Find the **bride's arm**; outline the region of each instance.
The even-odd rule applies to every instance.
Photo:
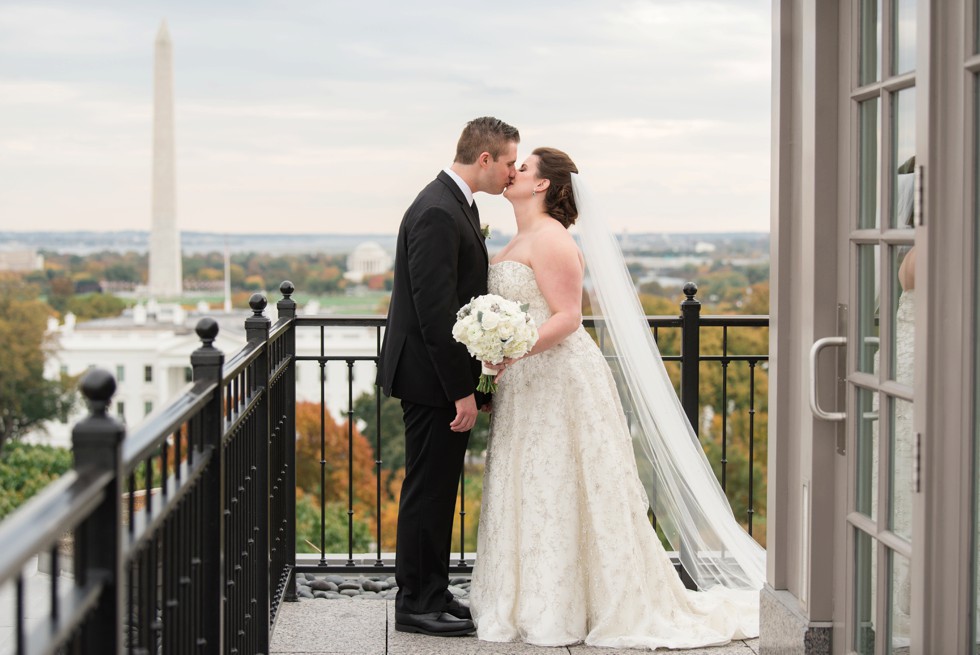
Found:
[[[546,238],[540,238],[532,252],[532,265],[538,286],[552,311],[552,316],[538,327],[539,338],[528,356],[538,354],[559,343],[578,328],[582,321],[581,307],[582,303],[583,267],[581,255],[571,236],[562,228],[561,232],[555,231]]]

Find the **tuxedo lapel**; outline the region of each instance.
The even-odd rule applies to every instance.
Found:
[[[468,223],[476,236],[488,261],[489,258],[484,236],[481,229],[478,212],[475,208],[470,206],[467,202],[463,192],[452,178],[444,171],[440,171],[437,178],[450,189],[456,199],[459,203]]]

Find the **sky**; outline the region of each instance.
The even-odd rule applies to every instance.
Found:
[[[393,233],[415,194],[452,160],[460,131],[471,118],[491,114],[520,129],[519,162],[538,146],[553,146],[570,153],[616,231],[641,232],[765,231],[769,230],[771,0],[554,0],[478,2],[438,0],[376,2],[213,0],[47,2],[43,0],[0,0],[0,231],[149,229],[151,201],[153,44],[163,19],[173,40],[178,224],[181,230],[242,233]],[[510,205],[503,197],[477,194],[482,219],[504,233],[514,230]]]

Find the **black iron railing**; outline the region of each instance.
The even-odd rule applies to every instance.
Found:
[[[382,555],[382,457],[373,460],[376,477],[374,526],[376,552],[367,558],[354,552],[355,497],[353,383],[356,362],[376,362],[385,320],[378,317],[297,317],[292,283],[283,282],[276,323],[265,317],[266,299],[258,293],[249,300],[253,315],[245,321],[248,345],[228,359],[213,346],[219,327],[213,319],[202,319],[196,328],[203,345],[190,356],[195,380],[131,434],[107,412],[116,384],[110,373],[96,368],[85,375],[81,386],[91,413],[73,429],[74,468],[0,524],[0,585],[12,585],[14,601],[14,650],[17,654],[64,652],[89,653],[266,653],[280,602],[295,599],[293,577],[297,571],[386,572],[394,563]],[[322,372],[329,361],[344,361],[348,372],[347,445],[347,507],[348,553],[339,561],[329,561],[323,551],[318,562],[296,564],[296,428],[297,362],[316,361]],[[768,317],[701,316],[694,285],[688,286],[680,317],[650,317],[648,321],[658,340],[664,330],[680,330],[681,352],[665,354],[665,362],[680,362],[681,396],[696,431],[700,415],[698,393],[702,366],[746,362],[752,373],[768,356],[728,354],[728,329],[767,327]],[[47,594],[48,616],[32,621],[27,618],[26,565],[38,556],[49,558],[52,574]],[[373,354],[328,355],[330,328],[373,328],[376,336]],[[324,445],[325,391],[321,373],[320,530],[323,543],[324,506],[333,499],[322,495],[328,461]],[[699,338],[705,328],[721,328],[724,333],[722,353],[700,353]],[[297,354],[297,331],[319,330],[319,354]],[[749,400],[749,481],[754,487],[754,387]],[[464,537],[455,570],[469,570]],[[589,319],[585,322],[603,340],[602,319]],[[386,436],[379,430],[373,435],[377,454]],[[751,490],[747,520],[751,530],[754,503]],[[381,425],[381,397],[376,395],[377,425]],[[722,481],[727,465],[722,429]],[[460,518],[465,519],[467,498],[462,496]],[[58,576],[63,561],[72,575]],[[727,404],[727,388],[723,382],[722,408]]]
[[[361,552],[355,547],[354,526],[355,512],[356,498],[354,476],[362,472],[353,470],[355,430],[353,366],[366,360],[376,365],[385,321],[379,317],[334,316],[301,316],[296,318],[296,329],[301,335],[315,330],[318,334],[319,354],[297,355],[296,362],[316,362],[320,370],[320,451],[321,481],[318,500],[321,513],[320,541],[314,545],[320,553],[318,561],[303,560],[295,571],[307,573],[363,573],[388,574],[394,571],[393,553],[384,551],[382,544],[386,541],[380,517],[384,514],[385,503],[397,503],[397,498],[384,498],[380,489],[384,463],[380,455],[383,440],[403,436],[382,434],[381,430],[363,436],[375,442],[374,474],[377,482],[372,502],[373,552]],[[753,490],[758,481],[755,458],[756,432],[754,420],[757,399],[755,372],[760,365],[767,366],[768,354],[732,354],[729,348],[729,331],[768,328],[768,317],[743,315],[701,316],[696,284],[690,283],[684,287],[686,299],[682,302],[680,316],[646,317],[658,343],[671,332],[677,333],[673,343],[678,350],[663,355],[664,362],[679,368],[679,394],[695,433],[700,431],[701,386],[702,374],[713,375],[712,367],[721,369],[721,397],[715,401],[721,409],[719,477],[727,491],[729,434],[728,413],[729,365],[741,365],[749,367],[749,394],[747,400],[748,429],[739,440],[748,444],[748,502],[740,519],[752,534],[757,501]],[[326,408],[325,368],[331,362],[343,362],[348,370],[347,419],[347,483],[343,497],[328,497],[324,483],[328,457],[324,439]],[[329,354],[327,344],[331,338],[331,329],[361,328],[374,331],[374,351],[357,355]],[[472,540],[468,544],[466,537],[467,505],[465,491],[467,474],[464,466],[459,488],[458,559],[455,554],[449,569],[457,574],[472,571],[473,559],[466,546],[477,547]],[[338,553],[336,543],[331,547],[324,535],[325,507],[340,500],[346,504],[348,521],[346,552]],[[721,329],[720,352],[701,352],[701,332],[712,329]],[[586,317],[583,321],[603,348],[606,335],[601,317]],[[382,398],[375,389],[375,425],[381,427]]]
[[[219,326],[213,319],[202,319],[196,328],[203,345],[190,357],[195,380],[131,434],[107,412],[116,382],[105,370],[93,369],[84,376],[81,387],[91,413],[73,429],[74,469],[50,486],[0,525],[0,583],[14,585],[15,653],[268,653],[270,634],[280,602],[291,594],[290,575],[295,558],[294,516],[295,502],[293,418],[295,403],[293,345],[295,305],[287,295],[279,304],[280,320],[274,325],[262,315],[267,301],[258,294],[250,302],[254,315],[246,320],[247,346],[228,361],[213,345]],[[39,554],[50,558],[52,575],[47,601],[48,617],[28,620],[24,567]],[[59,575],[61,560],[71,558],[71,575]]]

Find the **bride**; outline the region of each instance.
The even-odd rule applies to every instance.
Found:
[[[539,329],[539,340],[527,356],[497,366],[499,388],[494,397],[476,559],[471,586],[471,607],[479,639],[501,642],[518,640],[551,647],[576,643],[623,648],[687,648],[719,644],[758,635],[759,590],[764,582],[764,552],[738,525],[685,416],[662,363],[612,232],[603,224],[582,187],[574,163],[563,151],[540,147],[523,164],[505,193],[514,208],[518,231],[489,267],[489,292],[526,304]],[[605,357],[581,324],[582,289],[586,269],[617,355],[616,364],[627,388],[623,402]],[[661,527],[700,590],[686,590],[646,515],[652,505]],[[632,440],[640,442],[654,476],[651,506],[640,480]],[[577,220],[582,253],[566,229]],[[634,418],[627,422],[622,401]]]

